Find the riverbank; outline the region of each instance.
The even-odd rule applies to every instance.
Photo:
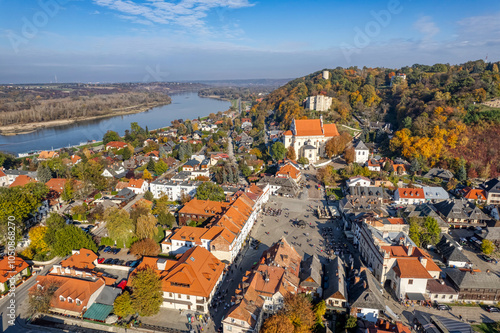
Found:
[[[113,117],[134,114],[145,112],[153,108],[170,104],[171,102],[167,103],[151,103],[127,107],[125,108],[112,110],[111,113],[102,115],[86,117],[81,117],[69,119],[65,119],[42,122],[29,123],[23,124],[16,124],[4,126],[0,126],[0,135],[7,136],[12,136],[31,133],[41,129],[46,128],[68,125],[91,120],[103,119]]]

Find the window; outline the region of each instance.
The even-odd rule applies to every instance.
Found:
[[[178,294],[178,297],[179,299],[182,298],[181,294]]]
[[[449,299],[452,299],[453,297],[453,295],[451,295],[450,294]]]
[[[440,298],[445,299],[445,295],[441,295],[443,296]]]
[[[361,309],[357,309],[357,313],[361,313]]]
[[[171,293],[169,293],[169,297],[173,297],[173,294]]]
[[[232,331],[232,326],[228,325],[226,325],[226,329],[229,331]]]
[[[189,301],[190,297],[189,294],[188,296],[187,294],[186,299],[188,299]]]
[[[411,278],[408,282],[409,285],[412,285],[413,284],[413,280]]]

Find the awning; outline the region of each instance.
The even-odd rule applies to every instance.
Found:
[[[418,301],[422,301],[426,300],[423,294],[419,293],[406,293],[406,297],[410,300]]]
[[[94,303],[85,313],[83,317],[85,319],[94,320],[104,322],[109,315],[113,310],[113,306],[98,303]]]

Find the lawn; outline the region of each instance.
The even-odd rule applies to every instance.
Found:
[[[326,192],[327,196],[335,195],[334,196],[337,201],[343,198],[342,190],[339,188],[327,188]]]
[[[474,332],[489,333],[496,333],[500,332],[498,324],[492,323],[482,323],[479,325],[472,325]]]

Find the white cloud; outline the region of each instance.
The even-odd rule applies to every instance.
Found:
[[[122,18],[129,19],[137,23],[144,23],[146,22],[158,24],[173,24],[191,28],[200,28],[204,27],[204,19],[210,10],[215,9],[219,10],[230,9],[235,9],[253,6],[248,0],[182,0],[176,3],[164,0],[150,0],[144,3],[139,3],[132,0],[94,0],[94,4],[119,12]]]
[[[430,39],[440,31],[440,30],[435,23],[430,16],[422,16],[414,23],[413,27],[417,30],[422,34],[424,35],[423,39],[425,40],[429,40]]]

